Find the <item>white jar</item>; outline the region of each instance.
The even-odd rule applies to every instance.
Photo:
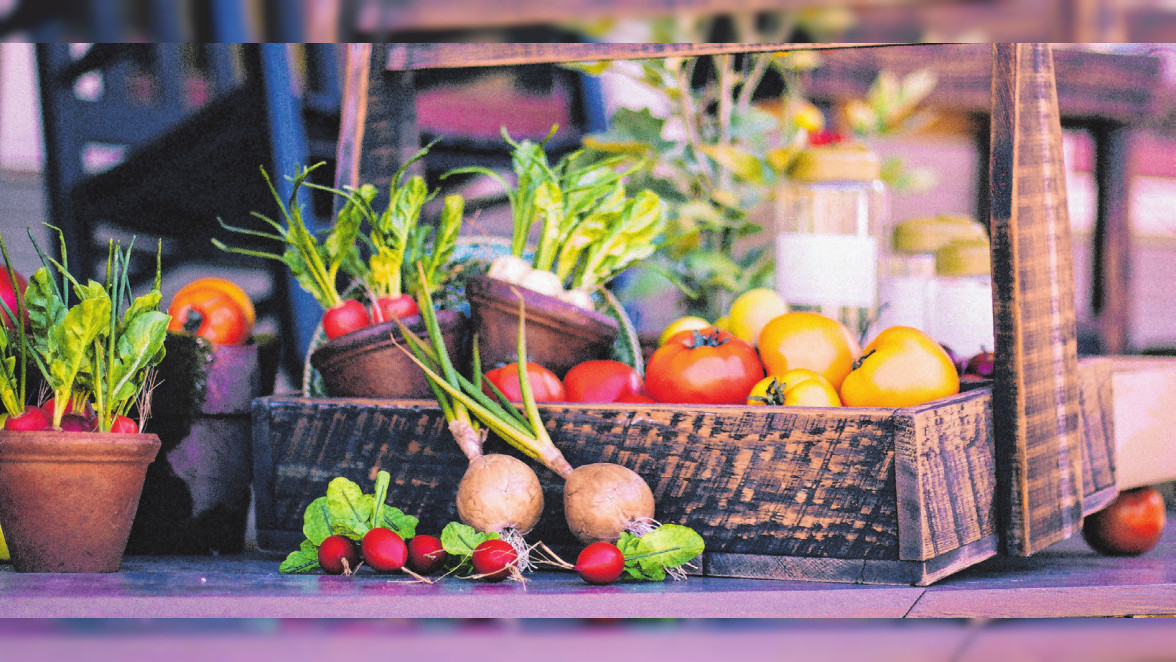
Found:
[[[811,148],[797,155],[788,181],[781,186],[777,197],[776,232],[776,288],[791,310],[817,312],[842,322],[857,336],[864,335],[876,313],[881,240],[888,224],[889,204],[887,188],[879,178],[878,156],[861,146],[835,144]]]
[[[986,241],[987,233],[983,226],[964,215],[939,215],[909,219],[895,225],[891,235],[891,250],[884,258],[883,274],[879,284],[879,307],[877,319],[871,330],[873,335],[890,326],[909,326],[930,333],[936,271],[936,251],[949,242],[963,240]]]
[[[929,332],[937,341],[948,346],[960,357],[969,357],[984,351],[994,350],[994,330],[990,248],[987,240],[953,241],[936,251],[936,276]]]

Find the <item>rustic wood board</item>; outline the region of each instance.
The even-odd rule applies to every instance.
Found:
[[[991,220],[996,364],[993,403],[997,466],[997,492],[1006,552],[1026,556],[1074,533],[1081,525],[1083,493],[1073,269],[1060,124],[1050,47],[1042,44],[993,45],[993,99],[991,142]]]

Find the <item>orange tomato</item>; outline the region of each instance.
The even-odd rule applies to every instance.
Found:
[[[255,311],[251,300],[238,286],[224,279],[208,278],[195,281],[180,289],[172,299],[168,312],[172,317],[168,327],[170,331],[192,333],[215,343],[229,345],[242,344],[250,337],[255,319]]]
[[[222,291],[233,299],[242,309],[251,328],[255,324],[256,318],[255,307],[249,295],[237,284],[227,279],[212,277],[204,277],[193,281],[182,287],[173,297],[173,301],[185,295],[192,290],[211,287]]]
[[[898,408],[918,405],[959,392],[959,375],[951,359],[941,345],[924,332],[910,327],[896,326],[883,331],[863,349],[863,353],[855,368],[845,378],[840,389],[841,400],[845,406]]]
[[[760,333],[758,347],[761,358],[769,374],[782,374],[789,369],[804,368],[810,369],[827,379],[835,389],[839,389],[845,377],[851,371],[854,361],[862,354],[859,343],[845,326],[836,320],[816,313],[806,312],[790,312],[770,320]]]

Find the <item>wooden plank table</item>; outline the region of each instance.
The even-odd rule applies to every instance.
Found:
[[[926,588],[692,577],[682,582],[589,587],[567,572],[536,572],[525,585],[514,583],[492,584],[448,578],[432,585],[412,582],[403,577],[362,573],[356,577],[280,575],[276,560],[247,555],[212,557],[132,557],[125,560],[122,572],[106,575],[17,574],[8,566],[0,567],[0,618],[517,618],[540,617],[571,618],[951,617],[968,618],[1176,615],[1176,527],[1168,527],[1161,544],[1143,557],[1123,559],[1098,556],[1077,536],[1029,557],[997,557]]]

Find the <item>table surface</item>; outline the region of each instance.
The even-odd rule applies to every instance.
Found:
[[[235,618],[512,618],[543,617],[578,618],[943,617],[1016,617],[1176,615],[1176,527],[1168,527],[1161,544],[1145,555],[1128,559],[1098,556],[1077,535],[1028,558],[996,557],[925,588],[700,577],[661,583],[624,583],[608,586],[588,586],[570,572],[548,571],[529,574],[527,581],[495,584],[449,577],[428,585],[402,575],[379,575],[364,570],[354,576],[281,575],[276,560],[246,554],[211,557],[127,557],[117,574],[22,574],[0,565],[0,617],[91,618],[127,617],[132,618],[202,617]]]

